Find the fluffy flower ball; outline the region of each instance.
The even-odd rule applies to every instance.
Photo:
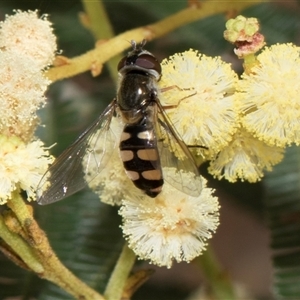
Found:
[[[37,140],[27,144],[23,142],[17,137],[13,136],[9,137],[0,134],[0,142],[1,146],[0,151],[0,204],[6,203],[11,197],[12,192],[21,189],[27,192],[28,200],[34,200],[36,196],[35,192],[41,178],[47,169],[49,164],[54,160],[49,154],[48,150],[46,150],[42,142]]]
[[[55,37],[52,32],[51,24],[45,18],[39,19],[36,12],[26,12],[16,11],[15,15],[6,17],[5,21],[0,23],[0,61],[1,65],[0,74],[0,110],[1,114],[0,123],[0,204],[6,203],[12,196],[14,192],[26,191],[28,200],[36,199],[35,192],[41,178],[53,160],[41,141],[34,139],[34,132],[38,123],[37,110],[45,104],[44,94],[50,82],[43,76],[42,69],[52,62],[56,50]]]
[[[174,261],[190,261],[201,254],[204,250],[206,246],[207,240],[211,238],[212,234],[217,228],[219,220],[219,205],[216,197],[212,196],[213,190],[205,186],[206,183],[204,179],[202,194],[197,198],[189,196],[179,191],[166,183],[161,193],[155,198],[151,198],[142,194],[138,197],[125,199],[122,203],[120,213],[123,219],[123,224],[122,228],[129,245],[140,259],[150,260],[151,263],[161,266],[171,267]]]
[[[23,140],[27,140],[31,138],[37,124],[38,120],[36,112],[40,107],[44,105],[46,99],[44,94],[50,82],[49,80],[44,77],[41,71],[33,66],[30,61],[22,59],[23,57],[14,55],[12,52],[0,51],[0,60],[1,64],[0,75],[0,109],[1,113],[0,124],[1,133],[12,134],[22,137]]]
[[[261,140],[270,145],[274,145],[280,147],[284,147],[293,143],[300,145],[300,104],[299,100],[300,90],[300,78],[299,74],[300,66],[300,48],[290,44],[277,44],[263,50],[261,54],[257,56],[258,65],[252,68],[250,74],[244,74],[238,86],[239,93],[238,96],[240,109],[243,114],[242,123],[245,128]]]
[[[6,51],[11,51],[15,53],[15,55],[31,60],[31,63],[37,65],[41,70],[53,62],[55,53],[57,50],[56,37],[53,33],[52,24],[47,20],[47,16],[45,15],[39,19],[37,11],[32,11],[24,12],[17,10],[15,14],[16,15],[6,16],[5,21],[0,22],[0,47]]]
[[[167,111],[169,117],[186,144],[191,145],[204,146],[216,153],[231,140],[232,134],[236,131],[238,120],[238,116],[234,101],[234,93],[237,80],[237,76],[232,70],[230,65],[224,62],[218,57],[209,57],[198,53],[197,51],[190,50],[185,52],[176,54],[162,62],[162,77],[159,83],[161,90],[160,98]]]
[[[224,178],[230,182],[235,182],[237,179],[246,180],[250,182],[257,182],[262,178],[265,170],[271,171],[273,166],[281,161],[283,158],[284,149],[278,147],[270,146],[254,137],[248,132],[242,128],[233,136],[233,140],[210,161],[209,172],[217,178],[220,179]]]

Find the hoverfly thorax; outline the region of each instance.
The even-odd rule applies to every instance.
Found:
[[[157,82],[161,76],[161,66],[157,59],[149,52],[143,49],[145,42],[143,42],[139,45],[137,45],[132,41],[133,50],[118,63],[118,71],[120,76],[120,80],[117,95],[117,103],[121,112],[121,115],[125,123],[134,123],[144,116],[146,108],[153,103],[157,97]]]

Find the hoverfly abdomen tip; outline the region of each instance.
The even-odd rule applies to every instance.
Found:
[[[154,198],[160,194],[162,190],[162,186],[159,187],[159,188],[148,190],[144,192],[149,196],[149,197]]]

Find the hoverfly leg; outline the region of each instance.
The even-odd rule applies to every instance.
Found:
[[[181,88],[176,85],[171,85],[173,86],[164,87],[166,88],[161,88],[160,90],[162,93],[165,92],[169,91],[173,89],[176,89],[180,91],[191,91],[192,93],[188,95],[179,99],[177,104],[169,105],[162,105],[162,106],[164,110],[176,108],[180,103],[182,101],[197,94],[197,91],[194,91],[192,92],[192,89],[188,88]]]

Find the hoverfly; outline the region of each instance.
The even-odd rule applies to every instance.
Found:
[[[61,154],[50,167],[39,184],[38,191],[38,204],[49,204],[60,200],[80,190],[88,184],[83,175],[92,170],[92,162],[97,165],[97,171],[92,174],[92,181],[105,168],[114,149],[119,142],[120,157],[123,162],[125,171],[136,187],[142,190],[150,197],[156,197],[161,191],[165,180],[180,191],[192,196],[198,196],[201,192],[201,181],[196,164],[188,148],[178,135],[168,119],[158,97],[159,90],[157,84],[161,76],[161,65],[153,54],[144,49],[145,41],[138,44],[132,41],[132,50],[118,64],[120,79],[116,97],[92,125],[81,134],[78,139]],[[116,137],[110,127],[113,115],[119,116],[122,121],[123,130],[120,137]],[[172,168],[177,171],[164,177],[163,168]],[[192,175],[187,183],[183,180],[182,172],[187,172]],[[100,151],[93,144],[95,140],[103,139]]]

